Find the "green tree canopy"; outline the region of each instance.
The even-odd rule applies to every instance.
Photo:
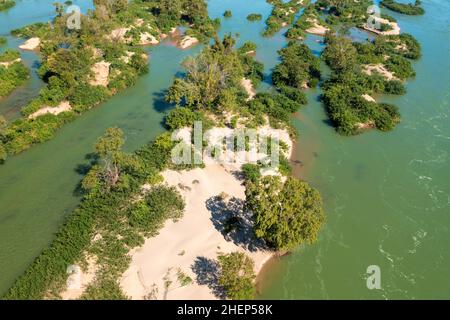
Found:
[[[254,267],[253,261],[243,253],[239,252],[232,252],[234,253],[218,255],[218,259],[220,267],[219,283],[225,290],[228,298],[234,300],[248,300],[253,298],[255,293],[253,282],[255,278]]]
[[[289,250],[302,243],[313,243],[317,238],[318,233],[324,221],[324,216],[321,198],[318,192],[306,183],[293,177],[288,177],[284,184],[278,176],[268,176],[261,178],[257,183],[248,183],[246,187],[246,208],[252,211],[254,215],[254,231],[256,236],[263,239],[272,247],[278,250]]]

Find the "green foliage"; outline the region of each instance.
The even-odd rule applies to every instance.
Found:
[[[373,0],[362,0],[358,1],[350,0],[320,0],[315,3],[315,9],[328,13],[325,21],[329,24],[334,25],[359,26],[366,22],[369,15],[367,12],[368,7],[373,4]]]
[[[21,28],[12,30],[11,33],[14,36],[25,38],[38,37],[43,37],[49,32],[50,28],[50,24],[46,23],[38,22],[33,24],[32,24]]]
[[[223,15],[225,18],[229,18],[232,17],[232,12],[230,10],[226,10]]]
[[[266,21],[266,29],[263,34],[265,36],[272,36],[283,28],[283,26],[293,23],[295,16],[302,6],[302,3],[297,0],[291,0],[288,2],[281,0],[268,0],[267,2],[273,5],[272,11],[270,15]]]
[[[389,105],[368,101],[361,96],[368,94],[376,93],[397,94],[404,94],[406,90],[402,82],[396,79],[388,80],[382,75],[376,73],[369,75],[362,71],[367,64],[382,65],[396,77],[402,80],[416,75],[408,58],[418,58],[421,54],[420,44],[410,35],[388,36],[380,36],[372,42],[362,43],[352,43],[347,38],[330,34],[326,37],[327,47],[323,54],[323,58],[333,71],[332,77],[323,84],[322,100],[331,119],[335,125],[338,132],[345,135],[357,134],[368,128],[376,128],[382,131],[391,131],[400,120],[400,115],[396,107]]]
[[[213,36],[221,21],[214,21],[209,18],[208,14],[207,3],[203,0],[180,0],[176,1],[170,0],[148,0],[148,1],[143,2],[149,6],[149,10],[156,18],[157,27],[163,32],[168,32],[172,28],[179,25],[188,26],[186,27],[193,25],[195,35],[201,39],[207,39]]]
[[[278,176],[267,176],[254,183],[248,183],[246,186],[246,208],[252,211],[254,215],[254,232],[257,237],[265,240],[268,245],[278,250],[289,250],[303,243],[312,243],[316,241],[318,233],[324,221],[324,216],[322,208],[322,202],[319,193],[305,182],[289,176],[284,184]]]
[[[29,72],[27,68],[21,62],[16,60],[20,58],[20,52],[13,50],[7,50],[2,54],[0,56],[0,65],[0,98],[4,97],[8,95],[16,88],[24,83],[29,77]]]
[[[291,41],[286,48],[281,49],[279,53],[281,57],[281,63],[275,67],[272,77],[274,85],[278,87],[292,87],[296,89],[304,88],[307,86],[312,87],[316,86],[320,78],[320,60],[312,54],[311,50],[305,44]]]
[[[128,267],[130,260],[128,254],[129,250],[143,243],[143,235],[157,230],[164,218],[179,218],[183,204],[181,196],[173,189],[162,186],[154,186],[144,197],[142,201],[152,215],[136,215],[133,211],[135,204],[129,199],[138,199],[142,192],[141,187],[145,182],[153,185],[160,181],[158,172],[167,166],[168,159],[167,150],[155,143],[149,143],[133,154],[122,153],[120,146],[124,143],[121,130],[112,128],[96,143],[96,148],[99,152],[88,175],[83,182],[83,186],[89,186],[85,190],[84,198],[79,206],[67,219],[64,225],[58,233],[49,248],[43,250],[41,254],[36,258],[23,275],[19,277],[2,299],[33,299],[56,298],[64,287],[68,275],[66,271],[69,265],[83,262],[85,252],[97,258],[96,264],[98,268],[96,280],[90,284],[81,299],[125,299],[117,281],[119,277]],[[113,156],[119,168],[119,182],[116,188],[105,188],[102,183],[105,168],[103,160]],[[102,235],[99,240],[93,241],[95,234]],[[124,189],[125,181],[128,187]]]
[[[343,37],[337,37],[333,35],[328,35],[325,39],[327,46],[324,51],[322,56],[327,64],[333,70],[337,72],[343,72],[351,70],[355,66],[357,58],[357,51],[353,45],[350,39]]]
[[[181,196],[174,187],[168,187],[159,185],[161,186],[155,186],[150,192],[146,194],[144,199],[134,204],[133,205],[129,212],[129,219],[131,226],[135,227],[147,236],[151,235],[152,236],[156,235],[158,230],[163,226],[164,222],[168,219],[179,219],[182,215],[185,204]]]
[[[426,12],[425,11],[421,6],[421,2],[420,0],[416,0],[414,4],[411,3],[407,4],[403,3],[399,3],[393,0],[382,0],[380,4],[383,7],[385,7],[393,11],[404,14],[409,15],[422,15]]]
[[[222,254],[218,256],[219,266],[220,264],[219,284],[225,289],[227,298],[234,300],[246,300],[253,299],[255,292],[253,282],[255,278],[253,261],[243,253],[239,252],[234,252],[229,254]]]
[[[238,106],[238,102],[244,103],[245,95],[240,83],[246,70],[243,65],[242,58],[234,48],[234,39],[230,36],[226,36],[222,41],[216,40],[214,44],[205,48],[199,55],[193,58],[189,57],[184,63],[187,75],[183,78],[176,78],[173,83],[166,98],[169,102],[190,107],[195,109],[208,110],[206,109],[215,110],[219,106],[225,109],[232,109]]]
[[[7,43],[7,38],[5,37],[0,36],[0,45],[3,45]]]
[[[16,4],[14,0],[1,0],[0,3],[0,11],[6,10],[13,7]]]
[[[248,164],[244,164],[241,169],[242,169],[243,174],[246,181],[257,182],[258,180],[261,176],[260,170],[260,166],[259,165],[247,163]]]
[[[252,21],[250,22],[259,21],[262,19],[262,15],[260,14],[254,13],[252,13],[247,16],[247,20]]]
[[[178,107],[171,110],[167,116],[165,120],[165,124],[167,125],[169,129],[174,130],[179,129],[185,127],[192,127],[195,121],[199,120],[198,114],[190,109],[186,107]]]

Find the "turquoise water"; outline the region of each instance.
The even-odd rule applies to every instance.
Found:
[[[296,167],[296,172],[320,190],[323,195],[328,221],[315,246],[300,248],[271,266],[263,275],[260,298],[291,299],[316,298],[441,298],[450,296],[450,248],[449,221],[450,177],[448,162],[450,147],[449,117],[450,91],[450,30],[449,1],[423,1],[426,16],[410,17],[393,14],[398,20],[402,30],[413,34],[422,43],[424,57],[414,65],[418,76],[407,84],[408,94],[400,97],[380,97],[399,106],[403,117],[402,123],[391,133],[370,132],[360,136],[348,138],[338,136],[328,124],[322,105],[318,101],[319,90],[311,90],[308,94],[310,103],[296,117],[295,124],[299,132],[297,159],[304,165]],[[82,176],[78,171],[88,162],[85,158],[96,139],[109,126],[119,126],[126,132],[126,150],[134,150],[163,130],[161,123],[167,106],[161,99],[176,73],[181,71],[179,63],[188,55],[199,52],[200,46],[184,52],[165,44],[150,49],[150,74],[141,78],[135,86],[87,113],[58,132],[56,138],[11,159],[0,170],[0,292],[4,291],[50,241],[67,216],[80,201],[75,190]],[[211,17],[222,17],[224,10],[231,9],[234,17],[223,21],[220,33],[240,33],[239,43],[250,40],[258,45],[257,58],[265,64],[266,79],[258,90],[270,88],[270,71],[278,62],[277,51],[287,43],[282,31],[270,39],[260,36],[271,7],[263,0],[210,0],[209,7]],[[10,12],[0,14],[0,34],[8,34],[9,30],[35,21],[46,21],[53,16],[52,0],[21,0]],[[368,265],[380,265],[382,290],[369,291],[365,284],[365,272]],[[319,37],[309,37],[307,42],[318,55],[323,48]],[[263,14],[263,21],[251,23],[245,17],[254,12]],[[0,100],[0,113],[7,109],[14,116],[14,108]],[[90,7],[90,1],[79,1],[85,9]],[[39,88],[39,78],[30,88]]]

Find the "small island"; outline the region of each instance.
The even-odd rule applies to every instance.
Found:
[[[11,8],[15,6],[15,4],[16,4],[14,0],[0,0],[0,11],[3,11]]]
[[[414,4],[410,3],[409,4],[399,3],[394,0],[382,0],[380,4],[381,6],[393,11],[403,14],[410,15],[423,15],[425,12],[421,5],[421,1],[419,0],[415,0]]]

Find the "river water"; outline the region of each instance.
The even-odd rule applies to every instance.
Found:
[[[356,137],[339,137],[329,125],[322,106],[318,100],[320,89],[308,91],[309,103],[294,119],[299,135],[296,158],[303,164],[295,167],[297,173],[320,190],[324,199],[327,221],[317,243],[312,246],[299,248],[266,268],[259,286],[261,298],[287,299],[332,298],[442,298],[450,296],[450,232],[450,174],[448,160],[450,149],[449,109],[450,105],[450,4],[445,0],[423,0],[427,15],[420,17],[401,16],[393,13],[403,31],[413,34],[422,44],[424,57],[414,65],[418,76],[407,83],[408,94],[400,97],[379,97],[379,99],[397,104],[402,112],[402,123],[391,133],[370,132]],[[168,108],[162,98],[185,57],[199,52],[200,46],[183,52],[166,43],[150,49],[150,73],[141,78],[136,85],[83,115],[60,130],[54,139],[10,159],[0,170],[0,292],[4,292],[40,251],[50,242],[65,218],[80,203],[76,188],[82,176],[83,167],[95,141],[108,127],[119,126],[126,132],[126,150],[134,150],[164,130],[161,122]],[[271,38],[261,37],[265,19],[272,9],[264,0],[209,0],[210,17],[222,17],[224,10],[231,9],[234,16],[222,21],[221,33],[239,33],[239,42],[250,40],[258,45],[257,58],[265,64],[266,79],[259,90],[270,88],[270,71],[278,62],[277,51],[287,43],[281,32]],[[52,0],[17,0],[16,7],[0,15],[0,35],[6,35],[12,29],[38,21],[48,21],[53,15]],[[0,101],[0,113],[12,119],[18,116],[19,103],[30,99],[43,84],[34,76],[21,90],[27,94],[18,94]],[[381,290],[368,290],[366,286],[366,270],[369,265],[379,265],[381,272]],[[312,35],[306,41],[317,55],[324,47]],[[27,64],[35,68],[38,57],[30,52],[22,56]],[[244,18],[252,12],[263,14],[263,21],[251,23]],[[91,1],[73,1],[85,10],[92,6]],[[10,37],[8,46],[15,47],[20,42]]]

